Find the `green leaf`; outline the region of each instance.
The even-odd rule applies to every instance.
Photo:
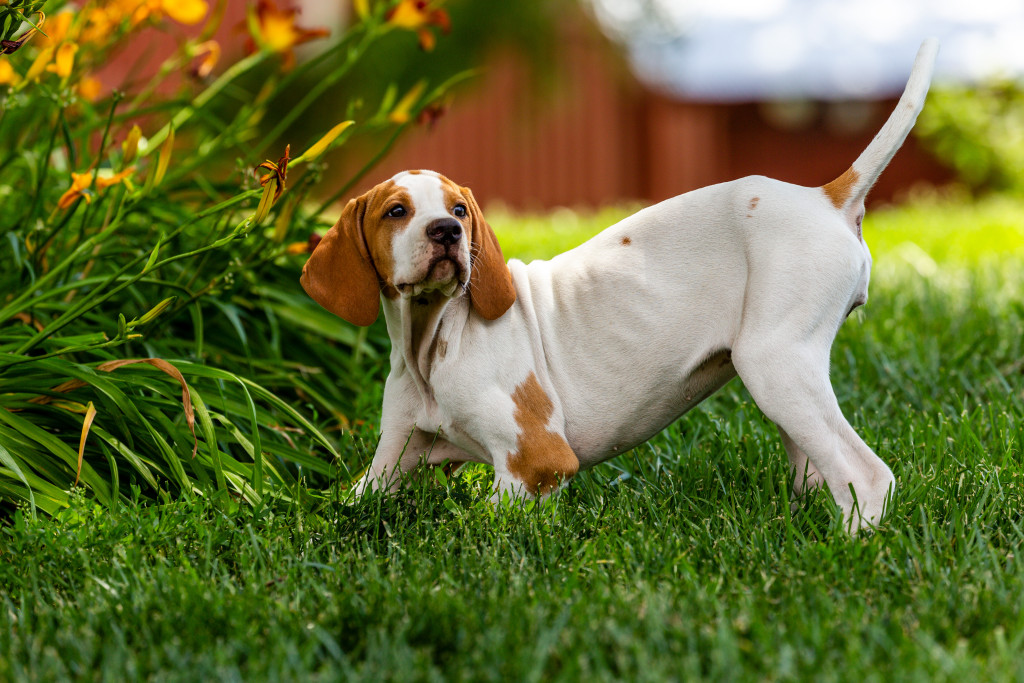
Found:
[[[18,464],[14,458],[4,446],[0,443],[0,463],[9,468],[25,486],[33,520],[36,516],[36,506],[35,497],[32,488]]]

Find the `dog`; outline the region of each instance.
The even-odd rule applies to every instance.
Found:
[[[646,208],[610,227],[582,245],[546,261],[507,262],[471,191],[432,171],[404,171],[350,202],[305,263],[300,283],[315,302],[357,326],[371,325],[382,307],[392,347],[384,392],[380,439],[372,463],[353,491],[398,488],[405,473],[420,464],[481,462],[494,466],[493,499],[547,496],[585,469],[643,443],[738,374],[762,412],[776,424],[792,467],[794,495],[825,483],[841,510],[846,527],[853,532],[879,523],[896,485],[892,471],[855,432],[840,410],[829,379],[829,351],[839,328],[852,310],[866,302],[872,258],[860,232],[866,195],[907,136],[924,104],[939,44],[933,38],[922,43],[900,103],[874,139],[842,175],[822,187],[801,187],[758,175],[699,189]]]

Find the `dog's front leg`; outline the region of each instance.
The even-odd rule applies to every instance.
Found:
[[[390,428],[384,427],[373,459],[369,467],[353,488],[353,493],[358,497],[368,491],[382,490],[388,492],[393,492],[401,486],[404,476],[411,470],[418,465],[431,446],[431,441],[424,436],[424,432],[416,429],[411,423],[403,428],[396,425]]]
[[[492,501],[497,503],[506,496],[517,499],[541,498],[555,491],[576,475],[580,466],[579,460],[569,444],[560,426],[561,418],[553,421],[554,404],[544,392],[533,373],[511,395],[515,406],[511,428],[492,431],[488,436],[487,448],[492,457],[495,473]],[[501,422],[491,420],[492,429]]]

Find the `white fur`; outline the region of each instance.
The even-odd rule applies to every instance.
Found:
[[[494,465],[496,494],[525,495],[524,485],[509,472],[508,459],[516,450],[513,392],[532,371],[554,406],[548,429],[564,436],[584,469],[644,442],[738,373],[759,407],[778,427],[796,477],[795,492],[826,482],[852,530],[879,522],[895,482],[891,471],[856,434],[841,413],[829,380],[829,351],[835,335],[852,308],[866,300],[871,256],[859,233],[860,202],[902,142],[923,102],[936,45],[926,42],[917,60],[908,93],[886,127],[853,165],[860,177],[839,209],[821,188],[800,187],[763,177],[750,177],[693,191],[640,211],[572,250],[547,261],[508,263],[518,299],[498,320],[486,321],[473,311],[468,297],[455,290],[433,316],[422,313],[408,296],[382,302],[393,347],[385,391],[380,443],[370,469],[357,488],[398,485],[398,475],[421,462],[474,461]],[[415,220],[394,244],[395,264],[407,263],[410,278],[427,241],[421,226],[447,212],[437,174],[396,175],[415,202]]]
[[[439,288],[448,296],[452,296],[460,283],[450,280],[440,282],[423,279],[429,271],[433,252],[431,244],[425,235],[426,226],[435,219],[450,217],[449,208],[446,204],[438,174],[431,171],[423,171],[417,174],[400,173],[392,178],[396,184],[406,189],[412,199],[411,206],[404,207],[414,215],[404,230],[395,235],[392,242],[392,250],[395,267],[394,278],[395,283],[416,283],[409,287],[399,287],[400,293],[406,297],[417,296],[424,292]],[[460,245],[460,257],[468,263],[469,254],[468,245],[464,239]]]

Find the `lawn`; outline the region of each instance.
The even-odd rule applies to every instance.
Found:
[[[876,258],[869,303],[846,322],[833,348],[833,383],[844,411],[856,429],[894,470],[899,487],[892,512],[876,533],[851,538],[843,532],[827,494],[789,505],[786,458],[774,427],[760,414],[737,379],[650,442],[583,475],[548,505],[494,509],[486,503],[489,472],[480,466],[451,479],[429,472],[392,498],[373,496],[350,505],[341,500],[350,475],[369,462],[379,407],[351,417],[367,421],[340,438],[341,461],[329,490],[299,480],[293,490],[268,495],[254,508],[223,491],[154,507],[127,502],[110,507],[81,496],[53,518],[32,519],[24,506],[0,528],[0,680],[261,680],[661,680],[706,678],[732,680],[1020,680],[1024,675],[1024,334],[1024,202],[1005,199],[968,201],[933,197],[869,214],[863,230]],[[540,257],[568,248],[628,211],[612,208],[593,215],[561,211],[548,216],[490,215],[508,256]],[[374,365],[345,381],[365,387],[357,406],[379,406],[381,367]]]

